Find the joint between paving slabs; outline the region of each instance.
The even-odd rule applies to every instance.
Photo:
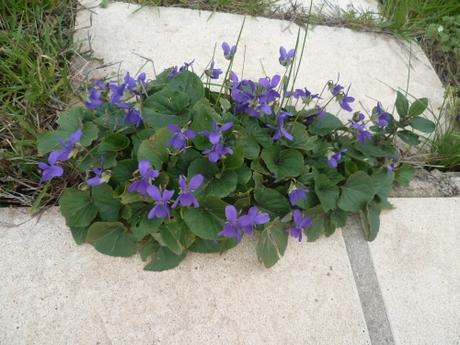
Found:
[[[358,216],[349,218],[349,224],[342,229],[342,236],[344,240],[354,279],[357,288],[362,310],[365,320],[372,345],[394,345],[395,343],[382,294],[370,252],[368,243],[364,238],[362,230],[362,223]]]

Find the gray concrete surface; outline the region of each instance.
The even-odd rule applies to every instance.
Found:
[[[460,198],[402,198],[391,200],[396,209],[383,214],[380,236],[369,245],[371,255],[385,303],[396,344],[413,345],[425,344],[456,345],[460,342]]]
[[[134,74],[141,69],[153,76],[154,68],[158,72],[173,65],[179,65],[186,61],[195,60],[194,67],[200,74],[211,59],[216,44],[216,65],[225,70],[226,64],[219,45],[224,41],[235,43],[244,16],[224,13],[213,13],[188,9],[140,7],[136,5],[119,2],[113,2],[105,9],[99,7],[78,11],[75,41],[80,42],[83,52],[92,49],[93,57],[101,59],[110,66],[93,70],[81,61],[76,67],[85,77],[90,70],[89,77],[100,77],[130,71]],[[309,32],[305,54],[297,81],[297,87],[307,87],[314,92],[320,92],[327,80],[336,80],[339,74],[341,82],[346,85],[352,84],[350,94],[356,97],[355,109],[371,110],[379,99],[387,109],[392,110],[395,98],[395,88],[406,89],[409,61],[411,55],[411,67],[409,93],[416,97],[430,97],[431,107],[435,110],[441,106],[443,97],[443,88],[440,81],[423,52],[415,44],[409,49],[408,45],[388,35],[359,32],[337,27],[316,26]],[[297,34],[297,26],[289,22],[273,19],[248,17],[241,38],[239,53],[235,59],[234,69],[241,77],[244,63],[244,78],[254,78],[283,72],[278,62],[278,50],[280,46],[294,47]],[[85,6],[90,7],[94,0],[84,0]],[[341,113],[342,118],[349,118],[349,114]]]
[[[266,269],[256,260],[255,241],[246,240],[238,247],[223,255],[190,254],[177,269],[160,273],[142,271],[143,265],[139,257],[125,259],[109,257],[99,253],[90,245],[77,246],[57,209],[53,208],[45,213],[40,220],[30,220],[18,227],[8,226],[7,222],[22,223],[28,219],[27,209],[0,209],[0,285],[0,345],[93,344],[169,344],[274,344],[326,344],[331,345],[370,344],[369,337],[343,240],[339,232],[331,238],[310,243],[290,241],[285,257],[272,269]]]

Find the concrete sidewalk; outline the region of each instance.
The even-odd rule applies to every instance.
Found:
[[[119,2],[110,3],[109,8],[91,7],[95,0],[87,0],[83,2],[89,9],[83,9],[78,13],[75,40],[80,43],[83,51],[92,51],[92,56],[103,60],[105,68],[93,69],[83,63],[81,73],[90,77],[104,77],[110,74],[136,73],[141,70],[152,76],[166,68],[194,60],[194,68],[200,75],[212,57],[216,45],[215,65],[225,70],[227,65],[219,46],[224,40],[234,44],[243,21],[243,16],[225,13],[214,13],[181,8],[145,7]],[[308,34],[305,54],[296,83],[298,87],[306,87],[314,93],[319,92],[328,80],[337,80],[339,74],[341,83],[345,85],[352,84],[350,94],[356,98],[355,107],[369,112],[379,99],[387,109],[392,110],[395,99],[395,89],[405,89],[408,81],[409,61],[411,65],[409,88],[409,93],[415,97],[428,97],[435,112],[442,105],[444,90],[440,81],[425,55],[417,45],[409,45],[384,34],[357,32],[344,28],[321,26],[314,26]],[[256,17],[247,17],[241,38],[239,52],[236,56],[233,70],[240,76],[252,79],[284,72],[278,61],[280,45],[290,48],[295,46],[298,28],[295,24],[286,21]],[[343,119],[349,117],[349,113],[340,113]]]
[[[57,208],[48,211],[38,220],[29,218],[28,209],[0,209],[0,306],[0,345],[33,344],[268,344],[374,344],[457,344],[460,337],[460,238],[456,225],[460,223],[460,198],[402,199],[391,199],[397,209],[383,214],[381,232],[377,240],[369,245],[363,240],[359,223],[353,222],[330,238],[311,243],[299,243],[291,240],[285,255],[273,269],[265,269],[256,260],[255,241],[250,239],[223,255],[190,254],[177,269],[160,273],[145,272],[139,256],[127,259],[104,256],[89,245],[76,246]]]

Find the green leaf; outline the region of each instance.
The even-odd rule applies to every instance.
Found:
[[[225,158],[224,163],[225,169],[231,170],[240,168],[243,165],[244,161],[244,148],[239,142],[233,149],[233,154]]]
[[[257,158],[260,152],[260,147],[256,139],[253,137],[247,134],[243,133],[239,140],[244,149],[244,158],[248,159],[253,160]]]
[[[253,118],[247,117],[243,117],[242,122],[248,135],[252,137],[263,147],[270,147],[274,144],[270,134],[270,130],[268,128],[264,128],[260,127],[258,120]]]
[[[257,205],[271,213],[273,215],[277,216],[282,217],[289,213],[291,208],[289,203],[286,197],[276,190],[268,188],[262,186],[255,189],[254,197],[257,203]]]
[[[128,147],[130,143],[128,137],[120,133],[112,133],[105,137],[102,141],[98,146],[98,151],[100,152],[104,152],[111,151],[116,152],[121,151]]]
[[[399,137],[406,143],[410,145],[417,145],[420,143],[419,136],[412,132],[408,130],[397,131],[398,138]]]
[[[71,226],[70,228],[72,235],[72,236],[77,244],[82,244],[85,240],[87,235],[88,229],[87,227],[77,227]]]
[[[287,232],[284,228],[284,225],[278,220],[280,219],[275,219],[266,226],[262,232],[257,245],[256,250],[259,261],[263,263],[266,268],[270,268],[284,255],[287,245],[288,240],[288,236]]]
[[[113,256],[126,257],[134,255],[136,252],[136,242],[134,236],[128,232],[128,230],[121,222],[95,222],[89,227],[86,240],[90,243],[92,243],[98,251],[104,254]]]
[[[181,244],[180,239],[182,232],[188,231],[185,224],[181,221],[177,221],[165,224],[160,227],[160,233],[164,243],[174,254],[179,255],[183,253],[185,249],[183,245]]]
[[[61,213],[62,213],[66,220],[66,224],[71,227],[88,227],[97,215],[97,210],[91,200],[89,191],[81,191],[74,188],[66,188],[64,191],[59,201]]]
[[[224,211],[226,203],[217,198],[209,197],[200,201],[200,208],[190,208],[182,209],[183,213],[183,219],[192,233],[203,239],[214,240],[218,238],[217,233],[222,230],[224,222]]]
[[[375,172],[371,176],[372,182],[375,194],[382,198],[387,198],[390,193],[392,189],[395,174],[392,172],[384,168],[382,168]]]
[[[336,184],[333,183],[325,174],[320,174],[315,177],[315,191],[321,203],[322,208],[326,212],[332,209],[335,209],[337,205],[337,200],[339,196],[339,189]]]
[[[175,124],[182,125],[190,118],[185,115],[190,105],[190,98],[186,93],[165,88],[160,91],[146,98],[143,104],[143,113],[144,121],[149,127],[157,129],[165,127],[169,124]]]
[[[367,156],[376,157],[388,157],[392,156],[392,152],[388,152],[384,150],[380,147],[375,145],[369,144],[367,144],[355,143],[354,146],[356,149],[362,153]]]
[[[216,253],[220,252],[220,241],[212,240],[206,240],[199,238],[197,238],[189,249],[191,252],[204,253]]]
[[[374,191],[372,183],[370,176],[363,172],[359,171],[350,176],[347,180],[344,186],[341,187],[341,194],[338,201],[338,206],[343,210],[352,212],[357,211],[365,206],[369,201],[373,199],[374,195]]]
[[[166,148],[168,139],[171,137],[171,134],[166,127],[155,130],[155,134],[148,139],[144,140],[139,146],[139,148],[137,151],[137,158],[139,161],[144,159],[150,161],[153,167],[157,169],[161,169],[163,163],[167,161],[169,157],[168,155],[168,151]]]
[[[148,235],[158,232],[160,226],[164,220],[163,218],[158,218],[148,219],[146,214],[144,215],[135,222],[131,228],[131,230],[136,240],[141,240]]]
[[[186,253],[180,254],[182,255],[177,255],[172,252],[166,247],[160,247],[156,253],[155,258],[148,264],[144,268],[144,270],[151,271],[163,271],[171,269],[177,267],[181,261],[186,257]]]
[[[126,159],[124,160],[118,161],[116,166],[112,169],[112,177],[115,181],[117,184],[121,184],[125,183],[130,179],[131,179],[134,172],[138,167],[138,162],[134,159]]]
[[[188,71],[183,71],[178,74],[172,79],[167,86],[167,89],[181,92],[187,94],[191,102],[192,106],[204,97],[204,88],[203,84],[201,80],[195,73]]]
[[[214,196],[216,197],[223,198],[235,191],[237,185],[238,179],[238,174],[234,171],[225,171],[220,177],[214,176],[210,179],[205,180],[201,192],[198,192],[198,195]]]
[[[57,149],[61,149],[62,147],[60,140],[65,140],[78,129],[77,127],[75,130],[67,130],[61,129],[51,132],[47,132],[37,135],[37,149],[40,155],[43,155]],[[98,135],[98,130],[97,126],[90,122],[88,122],[78,128],[83,128],[82,129],[82,137],[79,144],[83,146],[89,146],[93,141],[97,139]]]
[[[418,117],[411,119],[410,123],[409,123],[411,127],[422,132],[426,133],[430,133],[434,131],[436,127],[434,122],[423,117],[418,116]]]
[[[287,142],[288,146],[294,148],[299,149],[305,151],[310,151],[316,148],[318,136],[310,136],[305,126],[296,122],[291,124],[290,128],[290,132],[294,138],[292,142]]]
[[[144,262],[149,257],[158,251],[160,247],[158,243],[152,238],[149,238],[147,241],[141,244],[139,251],[141,258]]]
[[[410,107],[408,113],[409,117],[414,117],[422,114],[426,109],[428,105],[428,99],[426,98],[420,98],[413,102]]]
[[[297,150],[293,149],[289,149],[281,150],[276,146],[272,146],[271,148],[267,148],[263,150],[261,156],[268,168],[275,176],[278,181],[279,181],[287,177],[294,177],[298,176],[303,172],[304,168],[304,162],[303,155]]]
[[[396,109],[401,119],[403,119],[408,115],[409,107],[409,103],[406,97],[401,92],[397,91],[397,96],[395,104],[396,105]]]
[[[111,187],[107,184],[100,184],[102,185],[91,187],[92,197],[94,205],[98,211],[100,216],[103,221],[115,221],[119,219],[119,211],[122,206],[121,202],[113,197],[113,191]]]
[[[312,134],[317,135],[324,136],[339,128],[343,127],[342,122],[335,116],[327,112],[325,116],[317,117],[310,126],[309,129]]]
[[[363,229],[365,237],[367,241],[373,241],[376,237],[378,233],[380,225],[380,216],[381,208],[376,202],[372,202],[364,208],[363,212],[365,220],[363,225]]]
[[[219,116],[206,98],[202,98],[194,105],[191,111],[192,115],[192,123],[190,128],[198,132],[206,130],[212,130],[212,121],[220,121]]]
[[[399,184],[403,186],[408,186],[413,177],[415,173],[415,169],[413,166],[406,164],[401,164],[397,170],[396,171],[395,177],[395,181]]]
[[[192,177],[198,174],[204,175],[205,181],[212,179],[218,172],[218,169],[216,164],[211,163],[208,159],[200,156],[192,161],[189,166],[188,169],[188,177]]]

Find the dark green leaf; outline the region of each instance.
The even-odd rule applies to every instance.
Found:
[[[422,114],[426,109],[428,105],[428,99],[426,98],[422,98],[418,99],[414,102],[411,105],[408,113],[409,117],[414,117]]]
[[[387,198],[392,189],[394,178],[394,173],[383,168],[375,172],[371,177],[375,194],[382,198]]]
[[[191,101],[192,106],[193,105],[204,97],[204,88],[203,84],[201,80],[195,73],[188,71],[183,71],[175,76],[169,83],[166,87],[170,90],[179,91],[187,94]]]
[[[420,143],[419,136],[412,132],[408,130],[404,130],[396,132],[399,138],[400,138],[406,143],[410,145],[417,145]]]
[[[97,210],[91,200],[89,191],[81,191],[74,188],[66,188],[59,201],[61,213],[62,213],[66,220],[66,225],[73,227],[88,227],[97,215]]]
[[[409,107],[409,103],[406,97],[401,92],[397,91],[397,96],[395,106],[396,104],[396,109],[401,119],[403,119],[408,115]]]
[[[415,173],[415,169],[413,166],[406,164],[401,164],[397,170],[396,169],[395,179],[400,185],[405,186],[409,185],[409,184],[413,177]]]
[[[100,216],[103,221],[115,221],[119,219],[119,211],[122,206],[121,202],[113,197],[113,191],[111,187],[107,184],[100,184],[102,185],[92,187],[92,197],[94,205],[98,211]]]
[[[214,240],[218,238],[217,234],[223,227],[224,222],[223,217],[223,208],[225,208],[225,204],[220,199],[212,198],[207,198],[207,200],[200,200],[200,208],[189,208],[183,209],[183,218],[192,233],[203,239]]]
[[[347,180],[344,186],[341,187],[341,194],[338,201],[338,205],[342,210],[349,211],[357,211],[365,206],[369,201],[373,199],[374,195],[374,191],[372,183],[370,176],[363,172],[359,171],[350,176]]]
[[[181,255],[184,251],[184,246],[180,243],[180,238],[183,231],[188,231],[185,224],[181,221],[177,221],[165,224],[160,227],[160,233],[164,243],[173,253],[177,255]]]
[[[411,120],[409,124],[415,129],[425,133],[430,133],[434,131],[436,126],[434,122],[423,117],[418,116],[412,119]]]
[[[323,136],[329,134],[333,131],[339,128],[343,127],[342,122],[335,116],[329,113],[325,115],[320,117],[318,116],[313,122],[310,126],[309,129],[312,134],[317,135]]]
[[[71,226],[70,228],[72,235],[74,239],[77,244],[82,244],[85,240],[87,235],[88,229],[87,227],[77,227]]]
[[[215,176],[210,179],[205,180],[202,191],[199,195],[213,196],[221,198],[225,197],[235,191],[237,185],[238,177],[235,171],[226,171],[220,176]]]
[[[136,240],[140,240],[144,238],[145,236],[158,232],[160,226],[163,222],[164,218],[158,218],[148,219],[146,215],[144,215],[138,219],[133,225],[131,228],[131,230]]]
[[[268,188],[261,186],[255,190],[254,197],[258,205],[269,212],[273,215],[277,216],[282,217],[289,213],[291,208],[289,203],[286,197],[276,190]]]
[[[309,151],[313,150],[316,146],[318,137],[316,136],[310,136],[305,126],[296,122],[291,124],[290,128],[290,132],[295,140],[286,143],[290,147],[298,149],[305,151]]]
[[[129,146],[130,141],[129,141],[128,137],[120,133],[112,133],[105,137],[102,141],[98,146],[98,151],[101,152],[111,151],[115,152],[120,151],[124,149]]]
[[[331,181],[325,174],[320,174],[315,177],[315,191],[321,203],[322,208],[326,212],[337,207],[337,200],[339,196],[339,189],[336,184]]]
[[[182,255],[177,255],[172,252],[166,247],[160,247],[156,253],[155,258],[148,264],[144,268],[145,270],[152,271],[162,271],[171,269],[177,267],[181,261],[186,257],[186,253],[180,254]]]
[[[373,241],[376,237],[378,233],[380,224],[380,216],[381,208],[376,202],[372,202],[364,208],[363,213],[365,219],[363,229],[365,237],[367,241]]]
[[[288,240],[288,236],[287,232],[284,228],[284,225],[278,220],[280,219],[275,219],[266,226],[262,232],[260,237],[256,248],[257,254],[259,261],[263,263],[265,267],[269,268],[273,266],[284,254],[286,249]]]
[[[116,166],[112,169],[112,177],[115,181],[118,184],[122,184],[128,182],[129,179],[131,179],[134,172],[138,167],[138,162],[134,159],[126,159],[124,160],[118,161]]]
[[[94,245],[97,251],[107,255],[124,257],[133,256],[136,252],[136,242],[134,236],[128,232],[127,228],[121,222],[95,222],[89,227],[86,240]]]

